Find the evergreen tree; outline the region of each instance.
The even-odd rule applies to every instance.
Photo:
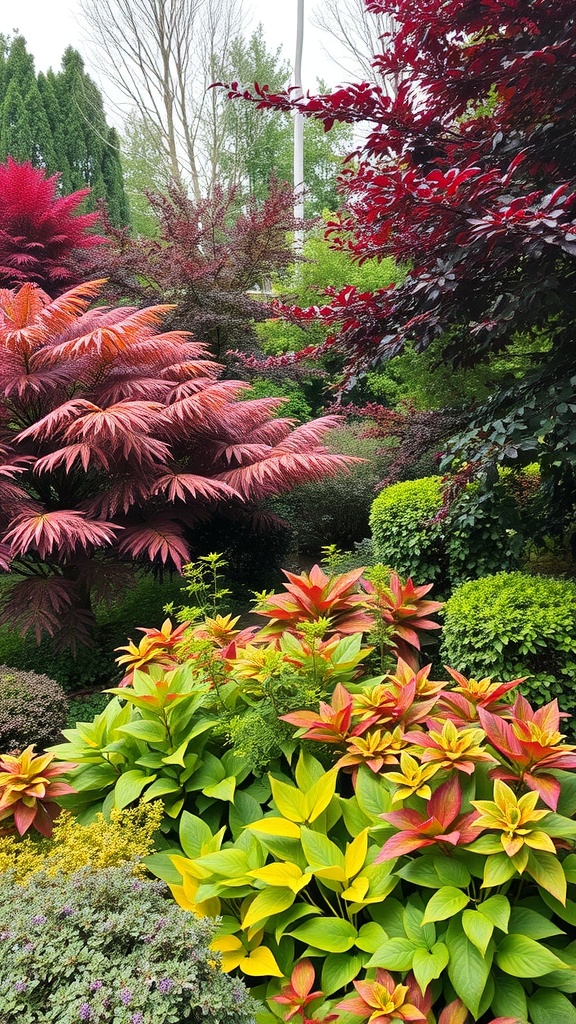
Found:
[[[33,57],[28,53],[24,38],[18,35],[11,39],[0,34],[0,162],[9,156],[45,170],[48,174],[61,173],[60,189],[65,195],[90,186],[91,192],[86,204],[87,209],[95,209],[99,200],[104,199],[109,206],[111,222],[117,225],[127,224],[129,218],[129,210],[124,188],[117,135],[107,124],[100,92],[86,73],[80,53],[70,48],[65,52],[60,72],[35,75]]]
[[[11,81],[7,89],[2,107],[2,115],[0,125],[0,162],[10,155],[17,161],[22,162],[31,157],[34,141],[30,121],[25,103],[16,81]]]

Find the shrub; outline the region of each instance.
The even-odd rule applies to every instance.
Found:
[[[183,834],[186,856],[171,855],[178,880],[168,880],[176,901],[187,910],[223,916],[215,943],[226,970],[262,977],[261,996],[284,1021],[352,1023],[355,1018],[387,1024],[394,1020],[464,1024],[471,1018],[497,1024],[543,1023],[554,1014],[563,1021],[573,1020],[574,969],[576,965],[575,920],[576,748],[562,741],[558,703],[535,710],[522,695],[509,702],[517,681],[472,680],[449,668],[451,681],[432,681],[429,667],[414,672],[400,660],[394,673],[358,684],[336,686],[330,703],[283,716],[305,739],[333,752],[327,766],[304,748],[289,775],[270,774],[270,805],[223,843],[200,822],[191,822]],[[261,1024],[272,1024],[278,1016],[261,1014]]]
[[[322,546],[329,543],[348,548],[368,535],[370,509],[389,458],[384,448],[386,443],[379,439],[363,436],[366,426],[356,423],[342,426],[330,432],[326,439],[327,447],[335,453],[359,457],[367,461],[351,466],[348,476],[307,483],[272,501],[270,506],[290,525],[295,549],[299,552],[319,552]]]
[[[478,676],[529,676],[524,688],[538,705],[559,696],[567,711],[576,709],[576,690],[574,686],[574,675],[576,671],[576,582],[529,575],[519,572],[507,573],[503,572],[463,584],[456,589],[445,606],[442,657],[461,671]]]
[[[502,479],[489,489],[477,483],[471,484],[459,495],[448,513],[444,527],[445,544],[450,585],[454,586],[464,581],[502,571],[511,571],[520,567],[525,540],[530,531],[530,509],[518,506],[507,479]],[[514,475],[514,480],[521,481],[521,475]]]
[[[52,837],[40,839],[27,836],[21,839],[11,836],[0,838],[0,873],[11,870],[16,881],[21,883],[42,871],[49,877],[60,873],[70,874],[84,867],[99,869],[116,866],[129,862],[134,864],[136,873],[140,870],[137,861],[151,853],[154,846],[154,836],[162,822],[163,806],[157,801],[124,810],[112,809],[108,821],[100,814],[89,824],[82,824],[68,812],[62,811],[54,823]]]
[[[399,573],[433,581],[439,579],[446,568],[442,545],[444,529],[443,523],[431,523],[434,517],[442,508],[442,478],[437,475],[416,480],[400,482],[384,489],[373,502],[370,515],[370,524],[372,531],[376,556],[386,564],[393,566]]]
[[[0,665],[0,751],[20,750],[33,743],[40,750],[60,739],[61,730],[66,724],[68,713],[68,703],[64,691],[54,680],[31,671],[26,672]]]
[[[129,866],[95,871],[85,870],[66,876],[35,875],[23,892],[9,872],[0,878],[0,933],[2,952],[0,959],[0,1020],[22,1024],[78,1024],[79,1020],[100,1024],[198,1024],[210,1020],[212,1024],[253,1024],[253,1008],[243,984],[224,975],[210,946],[214,925],[206,920],[196,921],[166,899],[165,884],[134,879]]]
[[[89,642],[97,604],[113,601],[132,579],[137,565],[152,571],[179,571],[190,556],[197,523],[217,516],[223,506],[250,522],[258,502],[300,483],[345,469],[352,460],[326,451],[319,440],[336,422],[327,417],[294,427],[291,420],[274,418],[278,399],[237,400],[249,386],[240,381],[218,380],[222,368],[208,358],[204,346],[177,332],[159,332],[167,306],[88,309],[100,292],[103,282],[91,282],[70,290],[53,301],[31,284],[0,293],[0,419],[3,428],[0,449],[0,566],[12,575],[2,594],[2,617],[22,630],[54,636],[61,648]]]

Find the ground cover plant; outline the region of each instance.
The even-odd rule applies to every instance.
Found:
[[[135,879],[130,866],[49,876],[37,873],[24,887],[16,884],[10,872],[0,875],[0,1019],[4,1022],[20,1021],[24,1024],[76,1024],[80,1021],[104,1024],[197,1024],[209,1020],[215,1024],[252,1024],[255,1010],[242,983],[221,973],[217,956],[209,947],[213,932],[212,921],[194,921],[166,898],[164,883]]]
[[[31,284],[0,294],[1,397],[0,402],[0,568],[11,573],[15,583],[2,591],[4,614],[13,626],[55,636],[62,646],[90,638],[96,603],[116,598],[137,567],[179,570],[188,559],[195,527],[218,512],[218,505],[236,509],[237,517],[252,525],[258,500],[300,482],[345,468],[351,460],[326,451],[319,439],[334,423],[329,417],[293,428],[292,420],[273,418],[280,403],[272,399],[237,401],[246,384],[219,379],[220,367],[210,359],[205,347],[184,335],[159,329],[167,307],[90,309],[91,301],[100,294],[101,281],[79,286],[54,300]]]

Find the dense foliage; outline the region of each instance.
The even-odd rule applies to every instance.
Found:
[[[573,580],[533,576],[522,572],[500,573],[459,585],[446,604],[444,614],[442,657],[457,668],[475,675],[519,676],[528,677],[524,687],[531,699],[540,704],[557,697],[567,711],[573,712],[576,702],[573,681],[576,668],[576,584]]]
[[[114,229],[110,223],[106,225],[110,244],[94,258],[92,275],[108,279],[107,294],[117,301],[148,305],[162,301],[176,304],[168,325],[173,328],[191,330],[196,338],[208,343],[217,359],[224,357],[229,347],[239,346],[245,349],[256,344],[252,322],[263,319],[266,314],[260,297],[249,293],[255,289],[265,290],[271,274],[284,268],[293,259],[287,233],[294,229],[292,189],[287,184],[273,183],[261,204],[251,198],[239,209],[240,192],[216,185],[210,197],[197,201],[191,199],[181,187],[172,184],[164,193],[150,194],[148,199],[159,230],[155,238],[134,238],[128,230]]]
[[[0,165],[0,287],[8,290],[29,281],[37,284],[53,297],[81,281],[88,250],[102,243],[104,239],[92,232],[98,215],[92,213],[78,214],[78,208],[88,193],[86,189],[63,197],[58,195],[58,175],[46,178],[44,170],[34,168],[29,162],[18,163],[8,156],[7,163]]]
[[[89,310],[90,300],[99,293],[99,283],[80,286],[51,302],[43,292],[27,284],[19,291],[0,291],[1,471],[0,554],[3,567],[19,579],[3,591],[4,613],[15,626],[56,635],[65,644],[87,637],[94,621],[94,601],[115,597],[138,564],[180,569],[188,558],[196,526],[222,505],[235,506],[248,522],[258,499],[280,492],[294,484],[345,468],[350,459],[327,452],[319,439],[334,423],[329,417],[294,428],[290,420],[272,418],[279,403],[273,399],[236,401],[246,384],[218,378],[220,368],[208,356],[205,347],[176,332],[159,333],[166,306]]]
[[[442,538],[445,524],[434,519],[442,506],[442,480],[438,475],[397,483],[385,488],[373,502],[370,517],[370,522],[376,555],[387,564],[398,566],[400,571],[436,581],[446,568],[442,555]]]
[[[576,251],[574,220],[574,60],[576,44],[576,21],[571,0],[477,0],[368,0],[369,11],[393,16],[395,28],[374,60],[378,73],[395,76],[400,85],[392,95],[370,83],[351,84],[328,95],[294,99],[287,93],[230,91],[269,109],[299,109],[330,127],[334,122],[368,122],[369,128],[359,159],[342,177],[347,209],[330,226],[334,242],[362,258],[390,256],[411,266],[402,284],[364,295],[349,287],[328,298],[324,307],[290,314],[334,325],[351,365],[364,369],[401,351],[409,339],[420,351],[440,335],[448,338],[444,359],[471,364],[508,348],[519,334],[542,341],[530,370],[510,388],[503,388],[473,414],[469,430],[455,448],[481,461],[530,462],[537,456],[545,473],[573,489],[574,430],[574,258]]]
[[[64,195],[87,188],[90,192],[84,192],[85,208],[93,211],[98,200],[105,200],[113,223],[124,224],[130,219],[124,187],[117,132],[107,123],[100,91],[85,71],[82,57],[70,46],[63,53],[61,70],[35,74],[33,57],[27,52],[25,39],[17,34],[11,39],[0,36],[0,161],[10,156],[20,162],[31,162],[35,168],[44,170],[48,176],[59,172]]]
[[[0,665],[0,749],[6,751],[21,750],[33,743],[41,750],[51,743],[57,742],[60,737],[62,728],[66,725],[68,713],[68,702],[64,690],[53,680],[46,675],[30,671],[26,672]]]
[[[35,875],[22,891],[10,873],[0,876],[0,934],[3,952],[0,961],[0,998],[2,1019],[30,1024],[77,1024],[78,1020],[101,1024],[200,1024],[208,1019],[216,1024],[253,1024],[253,1008],[243,984],[221,973],[215,955],[209,948],[214,928],[210,921],[195,921],[167,900],[163,883],[135,880],[129,867],[78,871],[70,877]]]

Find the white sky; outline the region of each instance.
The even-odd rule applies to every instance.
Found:
[[[0,32],[11,34],[15,28],[25,37],[30,52],[34,55],[37,71],[46,70],[51,66],[56,70],[66,47],[71,44],[81,52],[89,71],[94,74],[79,18],[79,0],[19,0],[13,5],[7,0],[0,0]],[[252,28],[261,20],[268,45],[272,48],[282,45],[286,57],[293,63],[297,0],[246,0],[246,9],[253,19]],[[334,46],[333,40],[312,26],[309,19],[310,11],[320,0],[307,0],[303,65],[303,88],[314,89],[317,77],[322,77],[331,85],[336,85],[346,77],[325,52],[325,48]]]

